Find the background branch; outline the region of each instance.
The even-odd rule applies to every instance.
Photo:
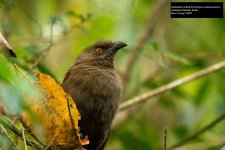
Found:
[[[13,147],[14,145],[17,150],[18,148],[15,142],[10,136],[7,132],[7,131],[0,123],[0,130],[1,128],[0,132],[2,132],[13,145]]]
[[[125,85],[126,85],[130,78],[130,75],[133,68],[134,64],[138,59],[138,53],[140,53],[142,51],[145,44],[148,39],[152,34],[154,30],[153,30],[158,19],[163,10],[167,7],[170,0],[158,0],[154,8],[150,10],[148,18],[145,25],[144,26],[140,32],[138,37],[137,42],[133,49],[131,49],[131,52],[129,56],[125,66],[126,66],[125,69],[124,73],[122,73],[122,78]]]
[[[24,146],[25,150],[27,150],[27,146],[26,139],[24,132],[25,129],[22,127],[21,131],[22,129],[22,135],[24,143]]]
[[[168,148],[168,150],[172,150],[173,149],[181,146],[191,141],[192,140],[196,139],[198,137],[204,133],[212,128],[225,119],[225,113],[223,113],[223,114],[204,127],[198,131],[186,138],[180,141],[172,146]]]
[[[165,127],[164,130],[164,150],[167,150],[167,127]]]
[[[224,67],[225,69],[225,61],[223,61],[206,68],[179,79],[174,81],[170,83],[160,87],[156,89],[145,93],[130,99],[120,104],[119,111],[115,117],[115,118],[112,125],[112,130],[116,129],[118,127],[122,124],[139,108],[139,104],[140,104],[163,93],[164,93],[177,87],[184,84],[197,79],[208,75],[215,72],[223,69]]]
[[[224,67],[225,69],[225,61],[221,61],[223,62],[220,62],[211,66],[189,75],[174,81],[149,92],[142,94],[131,99],[121,103],[119,109],[120,111],[126,109],[135,105],[141,103],[145,101],[162,93],[164,93],[179,86],[189,82],[205,76],[215,72],[223,69]]]
[[[221,149],[221,150],[225,150],[225,144]]]
[[[13,134],[23,140],[25,138],[27,145],[28,145],[34,148],[35,149],[40,150],[44,149],[44,146],[39,143],[36,143],[31,140],[30,140],[25,137],[23,139],[23,134],[10,120],[2,115],[0,115],[0,124],[6,129],[7,129]]]

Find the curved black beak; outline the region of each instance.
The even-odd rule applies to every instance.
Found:
[[[120,49],[127,46],[128,45],[124,42],[120,41],[115,41],[117,42],[113,42],[112,46],[107,50],[109,55],[113,55]]]
[[[122,48],[127,46],[127,44],[126,43],[121,41],[116,41],[118,42],[113,42],[112,49],[116,50],[116,51]]]

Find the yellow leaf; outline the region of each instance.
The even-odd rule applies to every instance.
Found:
[[[73,99],[66,93],[64,91],[61,86],[56,83],[54,79],[47,75],[43,74],[37,74],[38,80],[37,86],[43,94],[42,98],[38,100],[29,100],[28,103],[31,109],[34,114],[34,116],[38,118],[42,130],[38,129],[34,124],[34,119],[32,119],[33,115],[26,113],[23,114],[23,121],[29,130],[43,142],[47,145],[65,145],[70,144],[80,147],[89,143],[87,139],[82,142],[80,139],[78,132],[78,120],[80,119],[80,115],[77,109]]]

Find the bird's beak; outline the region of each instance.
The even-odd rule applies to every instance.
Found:
[[[121,41],[116,41],[118,42],[113,42],[112,46],[107,50],[109,55],[113,55],[120,49],[127,46],[127,44],[126,43]]]
[[[116,51],[122,48],[127,46],[127,44],[126,43],[121,41],[116,41],[118,42],[113,42],[112,49]]]

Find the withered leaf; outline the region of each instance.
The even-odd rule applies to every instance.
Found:
[[[54,79],[47,75],[38,73],[36,76],[38,79],[37,86],[43,94],[38,100],[28,100],[28,103],[35,117],[37,117],[39,121],[41,129],[34,125],[34,120],[31,115],[32,114],[26,113],[23,114],[23,122],[32,133],[36,136],[41,139],[41,141],[47,145],[54,145],[52,146],[58,145],[62,146],[63,145],[73,144],[79,146],[88,144],[89,141],[86,139],[82,142],[79,136],[78,129],[78,120],[80,119],[80,115],[77,109],[73,99],[66,93],[64,91],[61,86],[56,83]]]

